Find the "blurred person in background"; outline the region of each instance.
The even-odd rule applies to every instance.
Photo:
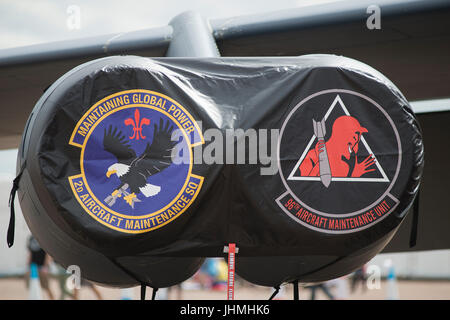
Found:
[[[355,292],[358,285],[359,283],[361,286],[363,291],[365,292],[367,288],[366,286],[367,276],[366,269],[366,265],[363,265],[361,268],[355,271],[351,279],[351,292],[353,293]]]
[[[41,288],[46,291],[50,299],[54,301],[54,296],[50,288],[49,283],[49,263],[50,257],[46,253],[40,246],[37,240],[33,236],[29,236],[28,243],[27,247],[29,252],[28,262],[29,270],[30,270],[31,264],[37,264],[38,272]],[[30,271],[28,271],[25,275],[26,285],[28,289],[29,286]]]
[[[311,292],[310,300],[316,300],[316,294],[317,290],[321,290],[330,300],[334,300],[335,299],[334,295],[330,292],[328,283],[322,283],[310,286],[307,287]]]
[[[74,298],[74,294],[73,293],[67,286],[67,281],[70,276],[70,274],[66,272],[66,270],[59,264],[55,263],[56,272],[55,273],[59,283],[60,291],[60,300],[64,300],[66,296],[71,297],[69,298]]]
[[[216,274],[215,265],[215,261],[211,258],[207,258],[200,268],[194,276],[194,280],[200,284],[203,289],[210,289],[213,287],[215,274]]]
[[[219,258],[215,260],[214,268],[215,266],[215,272],[213,282],[213,289],[218,290],[225,290],[227,286],[228,274],[228,265],[223,259]]]

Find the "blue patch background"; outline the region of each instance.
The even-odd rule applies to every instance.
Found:
[[[150,125],[144,125],[142,128],[142,135],[146,137],[145,139],[128,139],[130,145],[135,152],[136,156],[140,156],[144,151],[148,143],[152,142],[155,123],[159,127],[160,119],[163,119],[164,123],[169,120],[174,130],[179,128],[174,121],[162,113],[145,107],[131,107],[126,109],[120,110],[107,117],[95,128],[86,144],[84,155],[84,169],[87,183],[98,200],[108,208],[121,214],[133,216],[140,216],[150,214],[161,209],[167,205],[177,196],[186,180],[189,170],[189,164],[172,164],[163,171],[148,178],[147,182],[161,187],[161,191],[157,195],[146,198],[141,192],[137,196],[142,202],[137,202],[134,209],[121,198],[118,198],[113,206],[109,207],[103,200],[114,191],[121,183],[119,178],[114,174],[109,178],[105,177],[108,167],[117,162],[116,156],[104,150],[103,145],[104,130],[111,125],[121,131],[124,136],[128,138],[133,135],[133,127],[124,125],[124,120],[128,118],[134,119],[134,115],[136,108],[138,108],[140,113],[140,119],[145,118],[150,119]],[[188,150],[188,146],[184,136],[178,146],[183,148],[183,150]]]

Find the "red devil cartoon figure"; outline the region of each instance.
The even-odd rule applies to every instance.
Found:
[[[366,173],[376,170],[376,168],[369,168],[376,163],[372,154],[365,158],[362,162],[358,162],[358,149],[362,134],[367,133],[367,129],[361,126],[357,119],[351,116],[341,116],[335,120],[333,124],[331,137],[326,142],[324,141],[325,131],[325,127],[324,120],[316,123],[313,119],[314,131],[318,141],[313,149],[309,151],[299,167],[302,176],[320,176],[323,183],[327,188],[330,183],[332,177],[360,177]],[[354,155],[354,160],[350,160],[353,153]]]

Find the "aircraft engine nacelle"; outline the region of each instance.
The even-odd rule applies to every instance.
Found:
[[[329,280],[354,271],[382,250],[395,234],[417,194],[423,167],[423,147],[420,127],[406,99],[392,83],[376,70],[355,60],[331,55],[309,55],[298,57],[259,58],[211,58],[205,59],[161,58],[154,59],[132,56],[109,57],[88,62],[68,72],[48,88],[36,105],[27,123],[18,157],[18,173],[22,171],[18,197],[27,223],[42,247],[62,266],[79,265],[83,277],[96,282],[116,286],[130,286],[142,283],[158,288],[174,285],[192,276],[200,267],[205,257],[222,257],[225,244],[234,243],[240,248],[236,260],[236,271],[242,277],[259,285],[275,286],[287,281],[314,282]]]

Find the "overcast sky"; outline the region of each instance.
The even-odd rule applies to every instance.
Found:
[[[0,0],[0,49],[68,39],[120,32],[124,32],[166,25],[176,15],[182,12],[190,10],[196,11],[208,18],[222,18],[267,12],[329,2],[342,1],[342,0],[195,0],[129,0],[123,1],[103,0]],[[76,13],[79,9],[79,29],[74,25]]]

